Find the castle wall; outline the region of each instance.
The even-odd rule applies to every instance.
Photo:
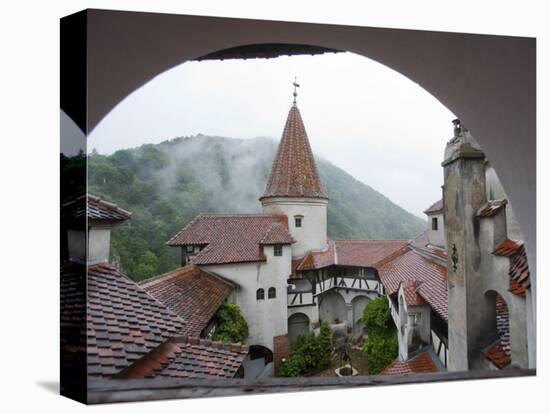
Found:
[[[262,345],[274,351],[274,337],[287,334],[288,330],[287,319],[287,280],[291,272],[291,246],[283,246],[283,256],[273,256],[273,246],[264,246],[264,253],[267,258],[266,262],[228,264],[201,266],[204,270],[216,273],[238,284],[240,288],[235,290],[229,298],[240,306],[249,326],[250,335],[247,341],[249,345]],[[266,297],[262,300],[256,300],[256,290],[263,287]],[[276,298],[268,299],[268,290],[271,286],[276,288]]]
[[[322,251],[327,249],[327,208],[328,200],[324,199],[308,198],[274,197],[262,199],[263,212],[267,214],[285,214],[288,218],[289,232],[296,241],[292,246],[292,256],[296,258],[302,257],[310,251]],[[295,225],[295,216],[302,216],[302,227],[296,227]]]

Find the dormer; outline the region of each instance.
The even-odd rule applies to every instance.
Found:
[[[446,238],[444,224],[444,217],[443,200],[441,199],[436,202],[429,207],[423,212],[427,215],[428,223],[427,233],[429,244],[443,248],[446,248]]]

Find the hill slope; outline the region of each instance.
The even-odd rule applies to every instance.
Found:
[[[277,148],[276,140],[264,138],[245,140],[198,135],[194,137],[178,138],[155,145],[149,144],[137,148],[117,151],[110,156],[91,154],[89,161],[89,191],[135,212],[131,221],[113,231],[113,257],[129,275],[136,279],[141,279],[170,270],[179,265],[179,251],[164,245],[165,241],[201,212],[259,212],[261,207],[258,198],[263,193]],[[340,239],[412,239],[424,229],[425,223],[417,217],[407,212],[382,195],[325,160],[317,159],[317,165],[330,199],[328,214],[328,231],[330,237]]]

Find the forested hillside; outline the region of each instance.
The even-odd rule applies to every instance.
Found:
[[[165,246],[165,242],[200,212],[259,212],[261,206],[258,200],[265,187],[277,146],[276,140],[264,138],[245,140],[198,135],[193,137],[178,138],[155,145],[151,144],[132,149],[118,151],[109,156],[92,153],[89,160],[89,191],[133,212],[133,219],[113,231],[112,248],[113,259],[130,276],[138,280],[173,269],[179,265],[179,250]],[[328,162],[317,157],[317,165],[330,199],[328,214],[328,231],[330,237],[340,239],[412,239],[424,229],[425,222],[404,210],[379,193]]]

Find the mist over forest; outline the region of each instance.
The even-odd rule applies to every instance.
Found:
[[[197,215],[202,212],[231,213],[252,213],[261,211],[260,197],[264,190],[277,149],[278,141],[269,138],[239,139],[199,135],[190,137],[177,138],[157,144],[148,144],[135,148],[118,151],[108,156],[92,152],[89,157],[88,180],[90,192],[133,212],[132,220],[114,229],[112,239],[112,261],[136,281],[177,268],[181,262],[179,249],[166,246],[165,242]],[[334,239],[410,239],[422,232],[425,227],[424,221],[398,206],[381,194],[325,160],[316,157],[318,169],[330,199],[328,210],[328,235]]]

